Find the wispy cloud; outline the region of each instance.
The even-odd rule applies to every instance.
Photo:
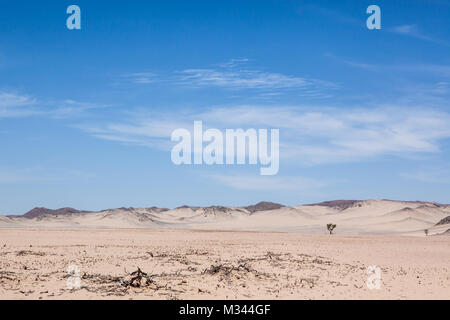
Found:
[[[408,24],[410,25],[401,25],[388,29],[390,31],[394,33],[411,37],[422,40],[427,41],[446,46],[449,46],[450,44],[446,41],[441,40],[427,35],[420,31],[418,27],[415,25]]]
[[[124,75],[124,78],[129,81],[134,83],[141,84],[146,84],[153,83],[157,81],[158,81],[158,76],[156,73],[148,72],[142,72],[138,73],[131,73]]]
[[[317,97],[322,98],[331,96],[330,92],[338,87],[336,84],[318,79],[260,70],[247,66],[250,60],[245,58],[234,59],[205,68],[189,68],[164,74],[158,74],[150,72],[134,73],[125,74],[121,77],[128,81],[137,84],[152,84],[158,82],[163,82],[172,86],[181,86],[191,88],[204,88],[211,87],[220,88],[228,90],[253,90],[254,95],[256,93],[267,96],[279,95],[288,90],[295,90],[300,96]]]
[[[102,124],[98,125],[84,124],[73,126],[97,138],[129,144],[156,148],[166,150],[170,148],[169,142],[172,131],[178,128],[186,126],[187,122],[184,120],[176,121],[174,115],[169,113],[147,113],[143,114],[139,112],[135,113],[131,113],[131,117],[128,121]],[[188,116],[185,112],[181,117],[181,113],[177,115],[181,118]]]
[[[215,68],[186,69],[179,72],[178,82],[184,85],[194,87],[218,87],[237,90],[241,89],[250,89],[268,91],[287,90],[294,89],[299,91],[301,95],[310,96],[330,96],[329,90],[337,87],[337,85],[330,82],[309,78],[270,72],[255,69],[251,69],[246,66],[247,59],[235,60],[226,63],[222,64]]]
[[[39,116],[51,118],[68,118],[81,115],[89,110],[111,107],[113,105],[98,103],[77,101],[70,99],[62,101],[42,101],[28,95],[9,92],[0,92],[0,118],[24,117],[35,116]]]
[[[113,105],[94,102],[77,101],[69,99],[63,101],[57,102],[52,102],[44,103],[45,106],[42,111],[46,115],[55,118],[70,118],[75,116],[79,116],[84,114],[91,110],[101,109],[113,107]]]
[[[356,61],[345,59],[338,57],[331,53],[325,53],[324,56],[328,58],[332,59],[340,63],[353,67],[362,69],[373,70],[379,70],[382,66],[377,65],[358,61]]]
[[[30,105],[35,103],[35,100],[29,96],[6,92],[1,92],[0,95],[0,107],[2,108],[15,107],[25,106]]]
[[[30,96],[9,92],[0,92],[0,118],[11,117],[20,117],[33,115],[38,113],[38,110],[33,109],[34,105],[36,104],[36,100]]]
[[[179,128],[192,129],[193,120],[202,120],[205,128],[212,127],[221,129],[230,128],[280,128],[280,156],[300,164],[315,164],[357,161],[361,161],[387,155],[405,156],[414,154],[439,152],[442,140],[450,138],[450,113],[427,108],[381,106],[376,108],[332,108],[296,106],[297,107],[277,106],[270,107],[245,105],[243,106],[225,107],[182,114],[168,113],[161,115],[148,115],[142,114],[124,123],[115,123],[84,127],[85,131],[99,138],[168,149],[170,145],[170,135],[173,130]]]
[[[384,74],[388,71],[395,71],[409,73],[426,73],[439,76],[446,77],[450,77],[450,65],[440,64],[419,63],[407,64],[397,64],[393,65],[368,63],[367,62],[348,59],[345,59],[337,56],[327,52],[324,56],[351,67],[377,72],[383,72]]]
[[[187,69],[181,72],[180,80],[187,84],[197,86],[213,86],[243,89],[249,88],[254,89],[274,89],[297,88],[303,88],[312,85],[313,81],[308,80],[304,78],[289,76],[277,73],[271,73],[252,70],[229,70],[207,69]]]

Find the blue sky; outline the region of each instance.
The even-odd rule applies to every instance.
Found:
[[[171,207],[182,205],[245,205],[264,200],[293,205],[333,199],[357,199],[380,198],[450,202],[450,1],[196,1],[32,1],[2,1],[0,15],[0,213],[5,214],[22,213],[36,206],[55,208],[66,206],[94,210],[123,206],[146,207],[152,206]],[[176,166],[170,161],[171,130],[181,127],[191,128],[194,120],[202,120],[206,126],[218,128],[280,128],[280,170],[277,176],[259,176],[259,166]],[[67,30],[65,9],[73,3],[81,7],[82,30]],[[366,8],[373,3],[381,7],[381,30],[368,30]]]

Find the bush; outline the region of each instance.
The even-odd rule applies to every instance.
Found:
[[[327,229],[330,233],[330,235],[332,234],[334,229],[336,228],[336,224],[335,224],[329,223],[331,224],[327,224]]]

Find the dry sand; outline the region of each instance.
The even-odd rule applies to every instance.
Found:
[[[0,299],[450,299],[450,236],[412,237],[406,236],[332,235],[308,235],[292,233],[234,232],[154,229],[50,229],[0,228]],[[368,278],[366,267],[376,265],[381,269],[381,289],[369,290],[365,283]],[[77,284],[68,276],[67,269],[71,265],[76,265],[80,270],[81,289],[68,289],[67,283]],[[134,273],[138,269],[147,274]]]

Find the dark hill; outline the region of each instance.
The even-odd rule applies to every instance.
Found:
[[[44,215],[59,215],[74,214],[82,212],[76,209],[67,207],[65,208],[56,209],[56,210],[41,207],[37,207],[33,209],[24,214],[22,217],[30,219],[43,216]]]
[[[257,204],[245,207],[243,207],[251,212],[251,213],[259,211],[275,210],[283,207],[285,206],[277,203],[269,202],[259,202]]]
[[[334,200],[332,201],[327,201],[314,204],[309,204],[312,206],[319,206],[334,207],[344,210],[351,207],[355,206],[358,203],[363,202],[360,200]]]
[[[435,226],[447,224],[450,224],[450,216],[447,216],[447,217],[441,220],[438,223],[437,222]]]

